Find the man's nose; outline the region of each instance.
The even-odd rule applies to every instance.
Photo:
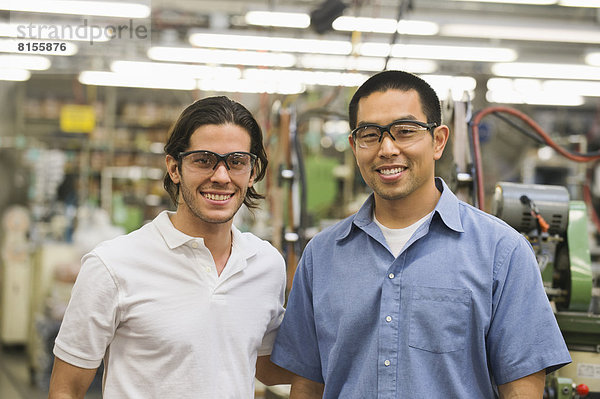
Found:
[[[229,182],[230,180],[229,172],[226,165],[224,161],[220,161],[216,166],[212,175],[211,178],[212,181],[221,182]]]
[[[381,156],[387,156],[396,155],[400,152],[396,141],[394,140],[389,131],[382,132],[382,136],[380,145],[379,152]]]

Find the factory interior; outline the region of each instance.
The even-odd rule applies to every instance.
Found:
[[[600,108],[600,2],[596,0],[134,0],[107,2],[91,1],[0,1],[0,292],[0,399],[46,398],[53,359],[52,349],[83,255],[103,241],[133,231],[173,206],[162,184],[165,171],[164,145],[170,127],[185,107],[203,96],[225,95],[247,106],[261,126],[270,166],[256,189],[267,197],[254,212],[241,208],[233,221],[237,227],[270,242],[285,257],[289,287],[303,248],[318,232],[357,211],[371,191],[360,176],[349,142],[348,103],[357,87],[377,71],[400,69],[419,75],[435,89],[442,102],[443,121],[450,129],[450,140],[435,171],[461,200],[500,218],[527,237],[535,251],[544,285],[574,362],[547,377],[545,398],[600,398]],[[288,398],[289,386],[266,387],[256,382],[256,398]],[[101,398],[101,369],[85,398]]]

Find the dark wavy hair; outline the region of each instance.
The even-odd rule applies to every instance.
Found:
[[[438,97],[436,93],[428,83],[418,76],[408,72],[391,70],[378,73],[372,76],[364,82],[354,94],[349,104],[349,123],[351,129],[356,129],[357,121],[358,104],[361,98],[366,97],[375,92],[384,92],[388,90],[397,90],[404,91],[415,90],[419,95],[422,108],[428,123],[434,123],[441,126],[441,105]]]
[[[257,156],[254,171],[255,175],[254,182],[260,181],[265,175],[268,162],[263,143],[262,131],[258,123],[250,112],[243,105],[224,96],[208,97],[197,101],[188,106],[181,114],[170,130],[168,139],[164,148],[165,154],[169,155],[178,161],[178,166],[181,171],[181,161],[178,154],[189,149],[191,135],[200,127],[204,125],[213,125],[234,124],[246,130],[251,138],[251,145],[250,152]],[[176,206],[179,194],[179,184],[174,183],[167,172],[163,181],[163,186]],[[257,207],[257,200],[265,198],[252,187],[249,187],[244,198],[244,204],[251,209]]]

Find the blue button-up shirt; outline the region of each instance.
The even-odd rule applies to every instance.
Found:
[[[430,220],[424,223],[409,240],[398,257],[394,257],[372,216],[373,196],[368,199],[358,213],[319,233],[308,244],[298,266],[284,319],[279,331],[271,358],[277,364],[311,380],[325,383],[324,398],[491,398],[496,396],[497,386],[545,369],[551,370],[570,362],[570,357],[544,291],[538,265],[529,243],[516,231],[500,220],[457,199],[440,178],[435,183],[442,194]]]

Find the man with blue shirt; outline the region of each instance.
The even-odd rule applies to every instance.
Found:
[[[292,383],[291,399],[308,398],[542,398],[546,374],[570,362],[570,357],[544,291],[536,259],[527,241],[516,231],[498,219],[458,200],[442,180],[434,177],[435,161],[441,157],[449,135],[448,126],[442,125],[440,102],[432,88],[419,77],[402,71],[385,71],[370,78],[357,90],[349,105],[350,126],[353,130],[349,139],[363,179],[374,191],[356,214],[321,232],[310,241],[298,266],[284,319],[271,356],[272,361],[296,374]]]

